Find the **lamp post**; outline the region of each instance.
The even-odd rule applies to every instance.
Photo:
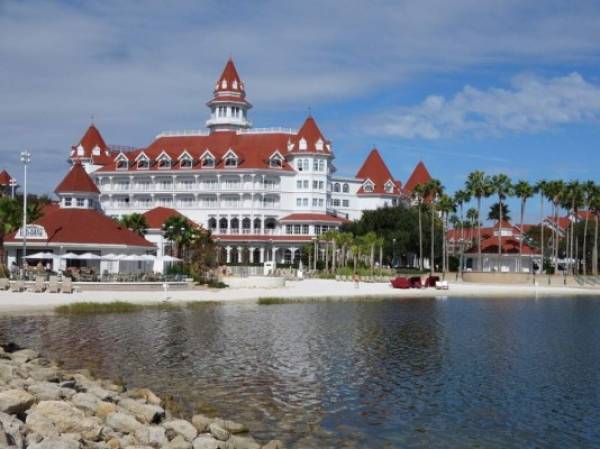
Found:
[[[26,262],[27,234],[27,167],[31,160],[31,154],[26,150],[20,153],[20,159],[23,164],[24,168],[23,196],[23,223],[22,227],[23,249],[23,267],[26,268]]]
[[[392,259],[392,268],[394,268],[394,266],[393,266],[396,262],[395,256],[395,252],[396,238],[393,238],[393,243],[392,250],[393,254]]]

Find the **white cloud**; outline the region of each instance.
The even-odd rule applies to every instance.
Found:
[[[542,78],[530,75],[521,75],[513,78],[510,88],[490,88],[483,91],[468,85],[450,98],[433,95],[426,98],[421,104],[411,107],[400,108],[377,118],[377,122],[386,124],[379,126],[372,126],[371,130],[410,139],[416,138],[437,139],[465,133],[472,134],[500,134],[508,132],[535,132],[563,125],[597,121],[600,117],[600,86],[586,81],[577,72],[566,76],[551,78]]]

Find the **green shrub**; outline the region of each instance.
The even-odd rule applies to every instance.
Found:
[[[55,313],[69,315],[95,313],[128,313],[138,311],[143,308],[142,306],[122,301],[113,301],[115,302],[103,303],[81,302],[65,305],[58,306],[54,309]]]

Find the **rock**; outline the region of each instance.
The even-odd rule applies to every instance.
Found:
[[[284,449],[284,447],[283,443],[279,440],[272,440],[270,441],[261,448],[263,449]]]
[[[35,401],[35,398],[29,393],[20,389],[12,389],[0,392],[0,411],[9,414],[21,414],[31,407]]]
[[[109,449],[119,449],[121,448],[119,440],[116,438],[111,438],[107,441],[107,445],[111,448]]]
[[[10,354],[11,359],[16,363],[23,364],[31,360],[39,358],[39,353],[31,349],[23,349],[14,352]]]
[[[141,421],[147,423],[158,423],[165,417],[165,412],[163,408],[159,406],[150,404],[145,404],[133,399],[126,398],[120,400],[117,404],[132,413]]]
[[[101,430],[98,419],[86,417],[83,412],[68,402],[62,401],[42,401],[32,408],[28,413],[26,424],[33,430],[45,435],[44,430],[48,430],[48,423],[55,427],[55,431],[62,433],[88,433],[92,435],[99,434]]]
[[[183,437],[181,435],[177,435],[174,439],[172,439],[166,447],[168,449],[192,449],[192,443],[188,441]]]
[[[173,430],[177,434],[182,436],[188,441],[192,441],[197,436],[198,432],[194,426],[187,421],[179,419],[176,419],[163,423],[163,427],[166,429]]]
[[[233,434],[248,432],[249,429],[244,425],[230,420],[224,420],[220,418],[216,418],[213,422]]]
[[[6,445],[4,446],[0,443],[0,447],[8,447],[12,444],[18,448],[24,448],[24,440],[23,436],[24,430],[24,423],[15,417],[4,413],[0,413],[0,425],[2,429],[1,434],[3,438],[0,441]]]
[[[198,414],[193,416],[191,421],[194,426],[198,431],[199,432],[203,432],[208,431],[208,428],[210,424],[214,421],[213,419],[201,414]]]
[[[261,449],[261,445],[256,442],[253,438],[247,437],[241,437],[233,435],[225,442],[223,449]]]
[[[217,439],[223,441],[224,441],[228,440],[230,436],[229,432],[218,425],[212,422],[209,426],[209,430],[212,435]]]
[[[168,440],[165,434],[165,428],[158,426],[145,426],[135,432],[135,436],[138,441],[142,444],[160,448],[164,447],[168,442]]]
[[[127,391],[127,396],[134,399],[141,399],[150,404],[156,405],[160,405],[163,401],[150,390],[146,388],[135,388]]]
[[[104,401],[100,401],[98,407],[96,411],[96,416],[101,417],[99,418],[104,418],[110,414],[117,411],[117,407],[115,404],[108,402]]]
[[[219,449],[220,445],[220,442],[209,435],[204,434],[197,437],[192,443],[192,449]]]
[[[95,414],[101,402],[101,400],[96,396],[92,394],[88,393],[76,393],[71,399],[72,403],[79,408],[90,412]]]
[[[37,381],[58,381],[58,370],[53,367],[36,367],[30,370],[30,377]]]
[[[18,376],[17,371],[17,367],[9,362],[4,362],[3,360],[0,364],[0,379],[3,383],[7,383],[14,379]]]
[[[81,447],[80,443],[72,439],[60,437],[54,437],[50,437],[44,438],[41,442],[35,443],[28,446],[28,449],[80,449]]]
[[[137,420],[133,416],[123,413],[119,412],[115,412],[108,415],[105,421],[107,425],[111,427],[115,430],[119,432],[130,434],[135,434],[137,430],[143,429],[144,426]]]
[[[64,395],[63,392],[64,389],[60,388],[56,383],[46,382],[38,382],[31,385],[27,388],[29,392],[35,396],[37,400],[43,401],[46,400],[58,400],[62,399]]]

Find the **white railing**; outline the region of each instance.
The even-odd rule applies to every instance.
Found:
[[[295,135],[297,131],[291,128],[277,127],[268,127],[266,128],[253,128],[241,130],[237,130],[237,134],[257,134],[278,133],[282,133],[286,134]]]
[[[167,137],[190,136],[207,136],[211,133],[206,130],[176,130],[172,131],[164,131],[155,136],[156,139],[163,137]]]

